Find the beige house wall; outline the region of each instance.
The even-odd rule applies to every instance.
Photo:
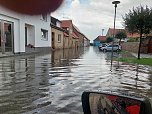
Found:
[[[79,46],[79,39],[77,38],[73,38],[72,41],[72,48],[78,48]]]
[[[68,29],[69,33],[69,41],[68,42],[69,48],[73,48],[73,39],[72,35],[73,31],[72,26],[72,21],[70,26],[69,27],[69,31]]]
[[[70,48],[69,47],[69,37],[64,36],[64,41],[63,45],[64,49]]]
[[[59,29],[52,28],[52,33],[53,31],[55,35],[54,38],[54,42],[51,43],[54,43],[54,48],[57,49],[63,49],[64,38],[63,31],[57,30]],[[61,36],[60,40],[58,40],[59,35],[61,35]]]
[[[73,42],[72,44],[73,41],[72,34],[69,35],[69,40],[68,45],[69,43],[69,48],[72,48],[73,46]]]
[[[84,36],[79,33],[79,45],[80,47],[84,47]]]

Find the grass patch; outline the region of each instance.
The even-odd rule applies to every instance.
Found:
[[[125,54],[129,52],[125,50],[121,50],[120,52],[121,54]]]
[[[122,62],[132,63],[136,64],[147,65],[152,66],[152,58],[142,58],[139,60],[136,58],[119,58],[118,60]]]

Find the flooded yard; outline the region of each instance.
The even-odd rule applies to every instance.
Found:
[[[88,90],[110,89],[111,90],[120,90],[132,92],[140,94],[145,95],[151,98],[152,96],[152,67],[140,65],[133,65],[116,61],[113,61],[113,66],[111,66],[111,61],[108,59],[111,57],[111,53],[107,52],[108,53],[99,52],[98,48],[89,47],[91,48],[78,49],[74,49],[61,50],[55,51],[49,54],[35,55],[23,57],[0,59],[0,114],[57,114],[82,114],[81,95],[83,91]],[[114,53],[114,57],[121,56],[120,54]]]

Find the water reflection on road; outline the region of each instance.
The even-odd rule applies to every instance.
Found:
[[[51,54],[36,55],[24,57],[11,58],[5,59],[0,59],[0,114],[16,114],[20,113],[29,114],[82,114],[81,99],[81,95],[84,90],[88,90],[93,89],[93,90],[102,89],[112,89],[110,90],[119,89],[138,93],[152,97],[152,68],[147,66],[137,65],[130,65],[125,63],[117,62],[113,62],[113,66],[111,69],[111,64],[109,59],[112,55],[109,53],[105,53],[99,52],[97,48],[89,47],[91,48],[78,49],[74,49],[60,50],[56,51]],[[116,53],[115,52],[114,56],[122,56]]]

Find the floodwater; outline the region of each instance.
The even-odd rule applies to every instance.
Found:
[[[50,54],[35,55],[23,57],[0,59],[0,114],[82,114],[81,95],[83,91],[88,90],[98,90],[102,89],[119,90],[127,91],[136,93],[144,95],[152,98],[152,67],[140,65],[134,65],[113,61],[113,65],[111,68],[111,61],[107,59],[109,59],[111,55],[110,53],[99,52],[97,48],[89,47],[87,48],[74,50],[70,49],[64,50],[60,50],[53,52]],[[123,56],[114,52],[114,57]]]

